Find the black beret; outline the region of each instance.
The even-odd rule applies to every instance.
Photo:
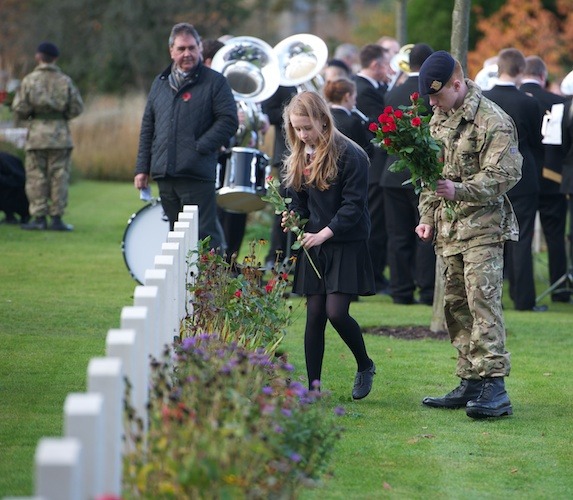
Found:
[[[437,93],[448,82],[452,75],[455,67],[455,60],[448,52],[441,50],[433,53],[425,60],[420,69],[419,78],[419,88],[420,94],[425,95]]]
[[[48,55],[55,58],[59,57],[60,52],[59,51],[58,47],[54,44],[50,42],[42,42],[38,47],[36,52]]]

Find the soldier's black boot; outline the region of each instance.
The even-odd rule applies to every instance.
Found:
[[[25,230],[47,230],[47,222],[45,216],[41,216],[37,217],[31,219],[27,222],[20,225],[20,227]]]
[[[470,401],[477,398],[481,392],[484,380],[462,379],[459,386],[447,394],[441,397],[427,397],[423,399],[422,404],[432,407],[454,409],[466,407],[466,404]]]
[[[498,417],[512,414],[512,406],[506,391],[503,377],[498,377],[494,378],[487,378],[483,380],[483,388],[478,398],[468,402],[466,406],[466,413],[469,417],[477,419],[492,417]]]
[[[60,216],[53,216],[52,218],[52,222],[49,228],[50,230],[59,231],[72,231],[74,226],[64,223]]]

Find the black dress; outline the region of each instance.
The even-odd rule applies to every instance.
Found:
[[[338,162],[338,176],[327,190],[321,191],[312,187],[306,187],[297,192],[291,188],[287,191],[292,200],[290,208],[308,221],[304,231],[315,233],[327,226],[332,230],[333,236],[321,245],[309,249],[309,253],[322,278],[318,277],[304,251],[299,251],[292,291],[301,295],[340,293],[355,295],[371,295],[375,293],[374,277],[367,243],[370,230],[370,220],[367,201],[369,160],[364,150],[345,138],[341,138],[345,145],[345,150]]]

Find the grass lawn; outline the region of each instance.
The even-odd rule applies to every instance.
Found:
[[[323,384],[332,394],[332,406],[342,405],[347,409],[343,421],[346,430],[333,456],[331,473],[320,488],[303,492],[302,499],[456,498],[573,498],[573,430],[571,412],[573,369],[570,361],[573,350],[573,305],[549,303],[550,310],[545,313],[517,312],[506,302],[507,343],[513,366],[507,385],[514,409],[514,416],[495,420],[473,421],[464,412],[425,408],[419,403],[425,395],[439,395],[455,387],[455,352],[447,341],[431,340],[412,341],[372,335],[365,337],[369,351],[378,368],[373,391],[367,399],[354,403],[350,396],[355,367],[350,353],[332,329],[328,328]],[[33,456],[39,437],[62,435],[63,403],[68,392],[85,392],[88,359],[104,354],[106,331],[119,326],[121,307],[132,304],[135,284],[122,260],[121,243],[128,218],[143,206],[131,184],[79,181],[71,186],[69,210],[64,220],[77,226],[73,233],[27,232],[11,226],[0,225],[0,497],[33,494]],[[352,304],[352,313],[362,326],[430,325],[431,308],[422,305],[396,306],[385,296],[374,296]],[[305,312],[302,299],[293,298],[295,320],[284,343],[297,377],[305,375],[302,340]],[[539,293],[546,288],[544,255],[536,256]],[[247,238],[269,236],[265,227],[253,223]]]

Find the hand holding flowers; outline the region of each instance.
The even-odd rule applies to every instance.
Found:
[[[297,250],[302,247],[312,267],[319,279],[322,279],[319,271],[309,254],[307,249],[302,245],[301,240],[304,234],[303,228],[307,221],[306,219],[301,219],[299,214],[289,210],[287,204],[293,201],[289,198],[283,198],[279,192],[280,182],[272,176],[268,176],[266,180],[268,184],[268,188],[267,195],[262,197],[262,200],[272,204],[276,215],[282,215],[282,226],[295,234],[296,238],[295,242],[291,246],[292,250]]]
[[[443,165],[442,146],[431,136],[428,124],[432,116],[425,114],[426,108],[423,101],[418,92],[413,92],[410,97],[412,104],[408,106],[400,106],[397,110],[388,105],[379,117],[377,123],[371,123],[368,129],[376,135],[372,142],[377,146],[384,148],[390,154],[399,157],[388,169],[392,172],[400,172],[406,169],[410,170],[411,178],[406,182],[411,182],[417,195],[425,188],[436,191],[439,180],[443,179],[442,174]],[[446,200],[446,213],[451,220],[455,215],[452,201]]]

